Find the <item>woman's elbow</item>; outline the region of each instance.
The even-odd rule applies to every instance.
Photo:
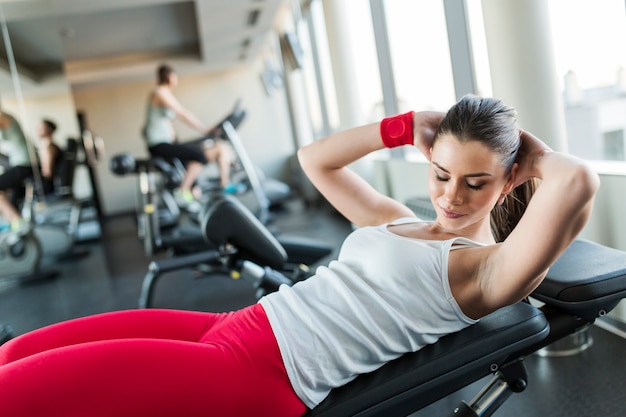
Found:
[[[297,157],[301,168],[306,172],[310,164],[310,151],[309,146],[311,145],[305,145],[297,150]]]
[[[600,186],[600,178],[598,174],[592,168],[585,164],[581,164],[574,174],[574,181],[579,187],[582,198],[586,200],[592,200],[596,194]]]

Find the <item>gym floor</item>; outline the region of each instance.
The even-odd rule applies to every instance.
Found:
[[[107,311],[136,308],[141,285],[151,259],[146,256],[138,238],[133,214],[106,219],[102,225],[102,237],[100,241],[80,244],[90,250],[87,256],[62,261],[46,259],[43,267],[57,270],[60,274],[55,279],[31,282],[0,278],[0,323],[10,325],[16,335],[59,321]],[[529,375],[529,386],[523,393],[512,395],[495,415],[514,417],[529,416],[621,417],[626,415],[626,392],[623,375],[626,370],[626,342],[623,331],[616,331],[605,321],[588,329],[594,344],[582,353],[566,357],[542,357],[533,354],[525,360]],[[164,275],[157,284],[154,306],[161,308],[176,308],[209,311],[226,311],[239,308],[255,302],[254,289],[246,282],[219,276],[201,277],[188,269]],[[351,230],[350,224],[333,210],[325,206],[308,206],[295,199],[275,213],[271,228],[285,234],[318,239],[338,248],[345,237]],[[455,394],[417,412],[412,417],[447,416],[461,400],[470,401],[485,383],[487,379],[478,381]],[[336,253],[321,262],[326,264]],[[167,256],[161,253],[155,259]]]

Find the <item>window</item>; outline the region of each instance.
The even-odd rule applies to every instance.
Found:
[[[585,90],[615,85],[620,68],[626,68],[626,50],[623,45],[626,38],[626,16],[624,0],[550,0],[550,11],[557,70],[562,78],[571,70],[575,73],[580,89]]]
[[[455,101],[455,95],[443,0],[425,1],[385,0],[385,4],[391,56],[400,112],[411,110],[447,110]]]
[[[310,67],[304,72],[309,101],[309,107],[315,138],[324,137],[339,126],[339,116],[337,106],[334,81],[327,38],[327,33],[324,19],[322,1],[312,1],[307,11],[309,17],[301,23],[307,30],[309,36],[303,37],[303,42],[307,42],[307,49],[313,53],[307,63]]]
[[[624,144],[624,130],[620,130],[616,130],[604,132],[603,136],[604,142],[604,159],[606,160],[625,161]]]
[[[626,12],[623,0],[551,0],[549,4],[554,43],[555,61],[563,92],[568,143],[570,152],[587,159],[625,161],[623,130],[626,126],[626,90],[624,73],[626,66],[626,51],[623,45],[626,38]]]

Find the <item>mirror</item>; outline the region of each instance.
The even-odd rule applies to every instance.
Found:
[[[37,162],[37,150],[40,145],[40,131],[43,120],[51,121],[57,127],[52,137],[54,143],[62,150],[66,150],[71,142],[82,144],[82,135],[70,85],[65,74],[62,38],[68,35],[59,26],[56,19],[41,15],[25,13],[35,7],[38,11],[45,9],[47,2],[31,2],[23,5],[23,10],[15,3],[0,3],[0,76],[0,108],[18,121],[27,140],[38,201],[46,203],[52,195],[45,195],[43,191],[41,171]],[[60,192],[72,194],[77,199],[92,200],[95,193],[90,176],[87,154],[79,147],[76,157],[77,163],[65,182],[55,176],[55,191],[57,184],[66,188]],[[90,209],[87,205],[85,212],[80,214],[87,214]]]

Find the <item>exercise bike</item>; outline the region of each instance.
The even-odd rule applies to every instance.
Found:
[[[67,146],[62,152],[62,157],[55,165],[53,176],[54,190],[47,193],[38,188],[38,184],[31,180],[26,182],[27,193],[22,205],[22,217],[32,222],[34,232],[42,244],[44,255],[58,259],[73,259],[87,255],[89,251],[85,247],[77,246],[81,230],[86,202],[75,198],[73,192],[73,183],[75,170],[77,162],[78,145],[76,140],[69,138],[67,142]]]
[[[7,230],[0,233],[0,278],[22,278],[31,280],[35,280],[53,277],[57,273],[41,270],[41,262],[43,254],[39,239],[30,231],[20,234]]]
[[[58,271],[54,270],[46,270],[42,268],[42,261],[44,253],[41,241],[31,226],[28,230],[18,231],[12,231],[8,229],[0,232],[0,279],[4,278],[17,279],[21,281],[35,281],[53,278],[58,275]],[[26,199],[32,198],[33,188],[32,184],[26,186]],[[23,215],[26,214],[25,220],[30,221],[31,215],[29,211],[23,211]]]
[[[38,239],[29,231],[22,233],[17,233],[10,231],[8,227],[4,230],[0,231],[0,278],[30,276],[38,276],[40,271],[40,265],[42,254],[41,245]],[[0,158],[0,165],[5,169],[9,167],[7,156],[2,155]]]
[[[172,194],[173,189],[178,186],[184,175],[184,169],[179,162],[158,158],[138,159],[126,152],[112,157],[109,162],[109,168],[115,174],[121,176],[136,175],[138,192],[137,215],[138,235],[143,244],[146,255],[151,256],[163,248],[172,249],[177,254],[194,252],[206,248],[204,239],[196,226],[186,227],[179,226],[181,214]],[[241,169],[232,175],[240,178],[240,191],[236,193],[237,198],[249,207],[263,224],[268,224],[270,220],[270,210],[272,206],[284,201],[290,196],[291,191],[287,185],[271,179],[262,179],[245,150],[236,129],[245,118],[246,112],[242,110],[238,101],[233,110],[220,122],[212,130],[218,133],[221,138],[229,142],[236,151]],[[215,186],[215,181],[200,179],[204,195],[203,204],[207,204],[214,196],[222,194],[220,188]],[[205,137],[188,143],[196,143],[199,147],[206,139],[216,139]],[[268,198],[267,190],[270,190],[272,199]],[[194,216],[187,216],[194,220]]]
[[[84,203],[73,197],[72,188],[77,152],[77,144],[75,140],[69,139],[60,159],[55,165],[53,176],[55,186],[53,193],[45,194],[40,184],[31,177],[24,182],[24,196],[15,201],[20,208],[21,215],[31,226],[26,231],[18,233],[7,230],[0,233],[0,277],[17,277],[23,280],[38,280],[52,278],[58,276],[58,270],[42,269],[42,261],[46,257],[58,260],[73,259],[87,255],[88,249],[76,246],[76,241]]]
[[[164,235],[163,230],[171,230],[178,225],[181,216],[181,212],[171,192],[183,176],[175,166],[161,158],[138,159],[126,153],[113,156],[109,162],[109,168],[115,174],[120,176],[133,175],[137,176],[137,204],[136,215],[138,238],[143,244],[145,254],[150,257],[163,248],[177,247],[175,234]],[[196,227],[190,229],[188,244],[204,247],[204,242]],[[177,228],[176,233],[182,233],[183,229]]]
[[[271,208],[280,206],[292,196],[291,189],[287,184],[272,178],[266,177],[252,162],[237,131],[238,128],[247,116],[247,111],[241,107],[242,100],[238,99],[230,113],[212,129],[213,136],[201,138],[190,142],[200,145],[206,140],[222,139],[230,145],[236,154],[236,160],[231,174],[232,182],[238,184],[238,195],[248,195],[255,200],[257,215],[265,224],[269,219],[269,212]],[[211,179],[204,182],[211,188]],[[247,205],[252,207],[252,202],[248,200]],[[201,183],[204,178],[200,178]]]

